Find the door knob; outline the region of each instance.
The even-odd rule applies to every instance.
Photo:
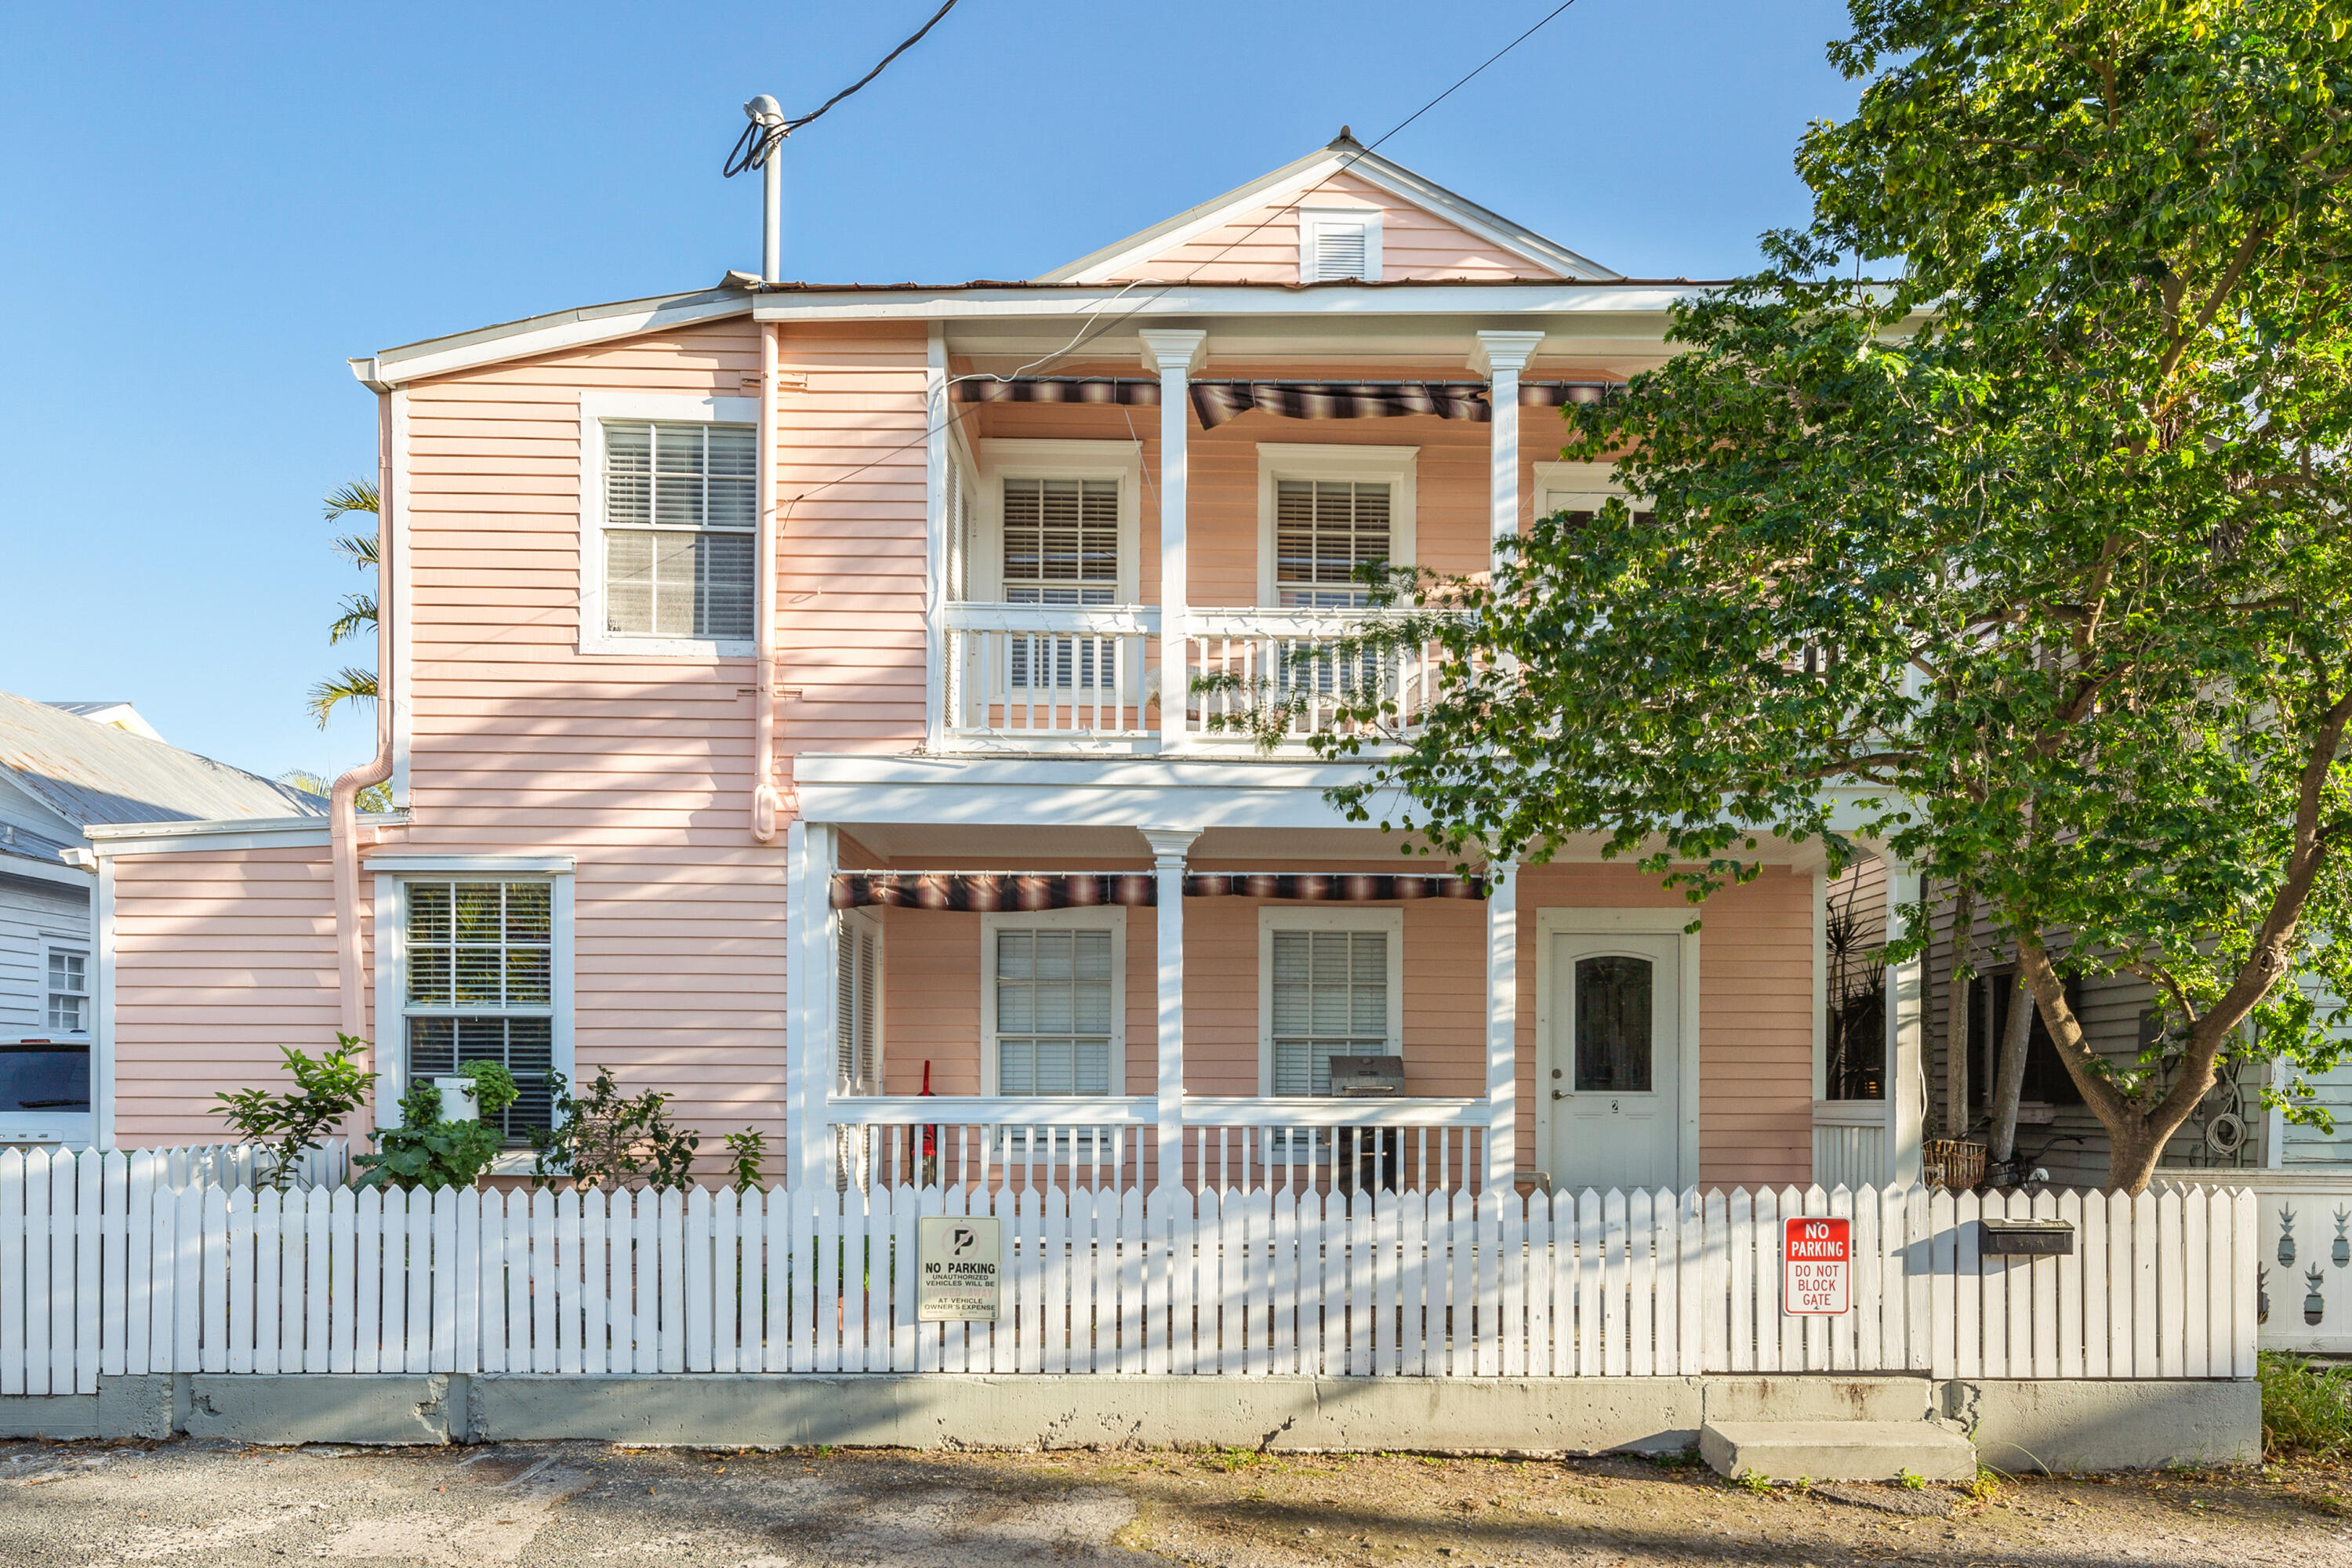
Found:
[[[1567,1096],[1564,1091],[1556,1089],[1550,1091],[1550,1098],[1555,1100],[1565,1099]]]

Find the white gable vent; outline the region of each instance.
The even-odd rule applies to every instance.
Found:
[[[1379,280],[1381,274],[1381,214],[1367,209],[1299,209],[1301,282],[1342,279]]]

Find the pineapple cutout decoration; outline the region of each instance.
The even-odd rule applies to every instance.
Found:
[[[2281,1234],[2277,1250],[2277,1261],[2282,1268],[2291,1268],[2295,1263],[2297,1253],[2294,1234],[2294,1214],[2291,1207],[2283,1207],[2280,1212]]]
[[[2332,1248],[2331,1259],[2335,1267],[2341,1268],[2352,1264],[2352,1236],[2347,1236],[2347,1226],[2352,1226],[2352,1211],[2337,1210],[2334,1215],[2336,1230]]]
[[[2325,1303],[2322,1292],[2324,1274],[2320,1268],[2313,1268],[2306,1272],[2307,1292],[2304,1305],[2304,1319],[2307,1325],[2317,1326],[2322,1322],[2325,1311]]]

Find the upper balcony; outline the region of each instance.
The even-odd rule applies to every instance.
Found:
[[[1612,488],[1603,469],[1546,460],[1559,446],[1549,424],[1521,456],[1521,412],[1601,396],[1600,380],[1520,380],[1540,333],[1478,332],[1473,382],[1457,370],[1420,379],[1318,381],[1307,366],[1274,376],[1196,381],[1205,333],[1144,331],[1145,379],[1120,373],[1003,379],[950,363],[935,387],[943,412],[929,457],[932,557],[939,572],[929,621],[929,750],[942,752],[1253,754],[1274,716],[1276,750],[1299,750],[1350,700],[1376,694],[1401,732],[1415,729],[1442,688],[1443,649],[1433,642],[1365,647],[1360,631],[1406,613],[1367,607],[1363,569],[1382,563],[1464,575],[1489,569],[1497,535],[1518,532],[1533,516],[1597,505]]]

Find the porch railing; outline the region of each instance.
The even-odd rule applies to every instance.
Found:
[[[1393,706],[1388,723],[1400,730],[1419,726],[1437,695],[1444,656],[1439,643],[1420,641],[1396,646],[1349,646],[1347,639],[1370,626],[1402,623],[1409,612],[1357,608],[1304,609],[1198,609],[1189,614],[1185,679],[1187,731],[1247,742],[1253,736],[1229,727],[1255,714],[1279,711],[1284,737],[1300,741],[1331,724],[1341,704],[1373,696]]]
[[[1057,1188],[1127,1190],[1162,1182],[1154,1100],[1078,1097],[1065,1100],[942,1096],[835,1098],[825,1111],[835,1129],[836,1186],[863,1190],[896,1184],[1002,1190]],[[1187,1097],[1183,1112],[1183,1185],[1237,1192],[1475,1192],[1481,1187],[1487,1109],[1481,1100],[1429,1098],[1386,1100]]]
[[[1147,689],[1147,649],[1158,632],[1160,613],[1151,607],[955,603],[944,608],[943,711],[949,732],[961,744],[1144,739],[1154,732],[1145,712],[1157,693]]]

